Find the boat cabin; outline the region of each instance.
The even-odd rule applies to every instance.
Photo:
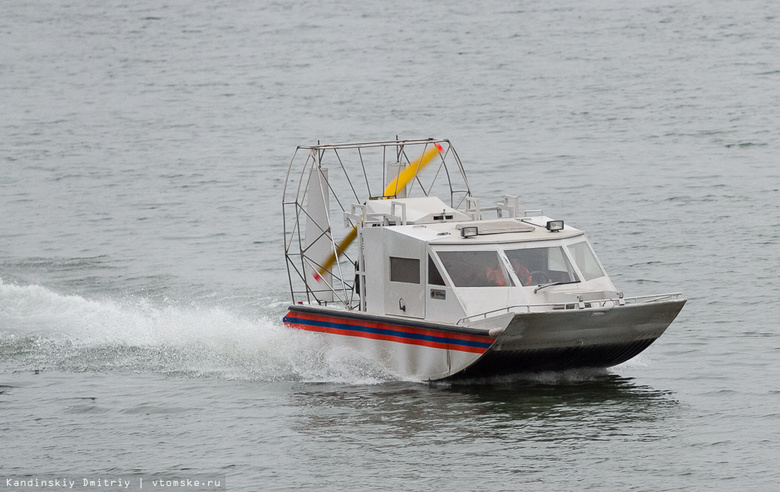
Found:
[[[617,292],[592,250],[583,232],[544,216],[499,218],[492,220],[473,220],[472,216],[449,207],[436,197],[370,201],[365,206],[364,226],[360,228],[360,255],[364,268],[358,270],[362,310],[372,314],[391,315],[450,322],[519,306],[563,305],[577,303],[586,298],[604,298]]]

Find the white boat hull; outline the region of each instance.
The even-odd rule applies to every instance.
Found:
[[[399,376],[425,380],[436,380],[445,378],[462,371],[473,364],[491,347],[495,340],[482,329],[469,328],[392,316],[380,316],[325,307],[298,306],[291,306],[283,321],[288,327],[321,333],[325,343],[354,348],[371,360],[377,361]]]

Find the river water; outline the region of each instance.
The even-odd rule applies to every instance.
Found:
[[[780,4],[768,0],[545,2],[311,2],[131,3],[114,0],[70,2],[5,0],[0,25],[0,490],[41,490],[32,480],[72,477],[83,490],[114,490],[95,480],[123,479],[147,486],[152,478],[216,478],[229,490],[704,490],[768,490],[780,483],[780,308],[777,303],[780,244]],[[287,166],[297,144],[384,139],[445,137],[458,149],[476,195],[492,201],[506,193],[520,195],[522,204],[586,230],[615,284],[629,296],[682,291],[690,301],[665,335],[639,357],[609,370],[536,375],[471,384],[432,384],[400,380],[353,352],[321,349],[311,334],[286,330],[280,322],[289,298],[281,241],[281,192]]]

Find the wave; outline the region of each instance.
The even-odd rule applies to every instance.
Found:
[[[5,284],[0,278],[0,363],[6,370],[109,371],[160,373],[180,377],[208,377],[256,381],[308,381],[356,384],[373,384],[397,378],[358,353],[345,348],[326,348],[315,334],[288,329],[281,325],[279,307],[269,307],[274,313],[253,320],[219,307],[204,308],[192,303],[170,302],[164,305],[137,298],[122,300],[93,300],[74,295],[59,294],[41,286]]]

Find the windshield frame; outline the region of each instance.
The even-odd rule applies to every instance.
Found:
[[[586,236],[580,235],[576,237],[546,241],[512,242],[493,244],[481,244],[479,248],[465,248],[448,245],[433,246],[429,251],[436,259],[446,284],[452,288],[513,287],[525,287],[536,288],[542,284],[546,287],[558,285],[566,285],[578,283],[585,283],[609,278],[604,268]],[[465,285],[461,282],[456,283],[450,270],[451,265],[442,258],[441,253],[466,253],[468,252],[494,253],[498,256],[503,275],[506,280],[506,285]],[[533,250],[535,249],[555,250],[559,257],[552,261],[564,261],[566,270],[553,270],[554,275],[540,276],[527,281],[516,271],[512,261],[514,251]],[[575,249],[573,247],[582,243],[586,245],[594,262],[592,266],[598,266],[601,275],[597,277],[586,275],[587,270],[576,261]],[[561,276],[562,272],[567,275]]]

